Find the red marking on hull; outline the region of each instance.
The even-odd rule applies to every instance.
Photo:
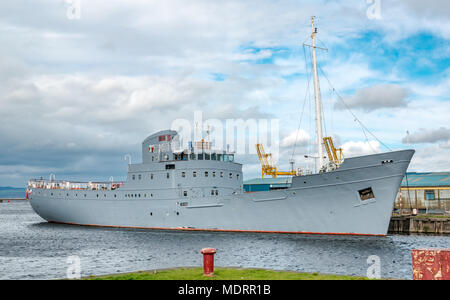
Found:
[[[215,229],[186,228],[174,228],[152,227],[126,226],[110,225],[86,224],[82,224],[66,222],[47,221],[50,223],[71,225],[96,227],[111,228],[134,229],[162,230],[173,231],[189,231],[212,232],[224,232],[247,233],[253,233],[276,234],[299,234],[322,235],[332,235],[355,236],[366,236],[387,237],[383,234],[373,234],[351,233],[329,233],[313,232],[291,231],[274,231],[252,230],[237,230]]]

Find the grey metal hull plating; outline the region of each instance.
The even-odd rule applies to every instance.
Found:
[[[97,198],[94,194],[99,192],[88,191],[88,198],[74,198],[75,191],[62,191],[62,196],[49,197],[48,190],[33,191],[29,201],[36,213],[49,222],[88,225],[122,227],[169,229],[239,231],[299,233],[386,235],[396,194],[413,155],[414,150],[405,150],[346,159],[338,170],[314,175],[293,177],[291,189],[224,196],[191,198],[186,207],[179,204],[187,199],[181,197],[170,199],[131,199],[122,197],[121,192],[114,191],[100,192],[102,197],[104,193],[110,193],[104,197]],[[375,198],[362,201],[358,191],[371,187]],[[112,198],[111,193],[117,194],[117,198]]]

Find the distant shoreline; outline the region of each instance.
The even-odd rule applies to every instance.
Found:
[[[2,187],[0,187],[0,199],[5,200],[24,199],[26,198],[26,188],[3,187]]]

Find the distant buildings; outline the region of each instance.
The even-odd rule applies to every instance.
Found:
[[[444,214],[445,212],[450,213],[450,172],[437,172],[433,173],[407,173],[401,184],[401,188],[395,203],[395,210],[400,211],[411,211],[411,209],[417,209],[418,213]]]

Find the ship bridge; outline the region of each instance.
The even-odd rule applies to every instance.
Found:
[[[187,149],[180,148],[178,132],[170,130],[165,130],[151,135],[142,142],[142,164],[130,164],[128,170],[128,178],[122,189],[126,190],[147,189],[155,189],[154,193],[159,194],[158,198],[164,198],[164,194],[169,192],[174,193],[178,196],[189,198],[194,197],[219,196],[243,193],[243,184],[242,165],[235,162],[234,153],[227,151],[212,149],[210,142],[203,140],[191,143]]]

